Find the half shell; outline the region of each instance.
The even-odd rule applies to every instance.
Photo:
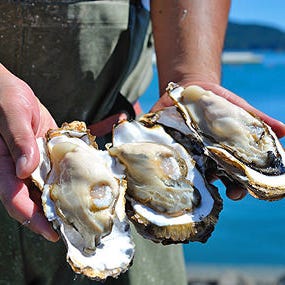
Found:
[[[126,167],[126,178],[128,182],[127,193],[127,203],[128,215],[135,225],[138,231],[145,237],[164,244],[193,241],[205,242],[210,237],[222,206],[222,202],[216,188],[206,182],[196,166],[195,162],[185,148],[166,133],[163,127],[155,123],[151,125],[145,126],[140,122],[134,121],[130,122],[124,121],[115,127],[113,134],[113,145],[109,150],[110,154]]]
[[[58,129],[50,130],[47,134],[45,139],[39,140],[40,149],[46,150],[42,153],[42,160],[37,170],[32,177],[38,186],[42,187],[42,201],[45,214],[49,221],[53,222],[54,227],[58,229],[67,246],[67,259],[75,273],[83,274],[93,279],[103,280],[110,276],[115,277],[127,270],[134,255],[134,245],[130,238],[129,225],[125,213],[125,192],[126,184],[124,180],[122,170],[119,165],[115,166],[107,151],[101,151],[97,149],[94,139],[86,129],[85,123],[80,122],[74,122],[64,125]]]
[[[221,97],[216,95],[212,91],[207,91],[197,86],[190,86],[185,89],[171,82],[168,88],[169,94],[181,112],[188,126],[196,135],[207,149],[209,154],[218,164],[224,174],[244,187],[254,196],[261,199],[274,200],[285,197],[285,153],[281,144],[275,134],[269,126],[259,118]]]

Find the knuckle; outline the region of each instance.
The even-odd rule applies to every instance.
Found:
[[[6,210],[8,214],[11,218],[16,220],[20,222],[22,222],[19,219],[20,216],[18,212],[15,208],[12,201],[8,195],[3,195],[3,192],[1,195],[1,201]]]
[[[21,203],[20,205],[18,200],[17,202],[17,197],[16,197],[20,190],[20,186],[19,181],[15,180],[15,176],[11,173],[3,173],[5,172],[0,170],[0,201],[1,201],[9,216],[14,219],[20,222],[22,222],[26,218],[21,210]]]

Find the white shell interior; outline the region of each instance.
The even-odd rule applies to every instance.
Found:
[[[110,234],[101,238],[101,241],[93,254],[87,254],[83,252],[83,244],[81,235],[71,226],[64,223],[62,219],[58,216],[53,202],[50,197],[50,184],[53,180],[54,171],[52,168],[48,174],[44,172],[50,168],[49,160],[49,156],[46,151],[44,139],[38,140],[39,147],[43,150],[41,162],[38,168],[34,174],[34,180],[39,176],[41,177],[40,183],[43,185],[42,201],[46,217],[60,230],[67,246],[67,258],[76,272],[86,274],[92,278],[104,279],[110,276],[114,277],[123,272],[126,271],[134,255],[134,246],[130,234],[130,229],[125,212],[125,186],[120,182],[120,192],[119,197],[116,203],[112,230]],[[98,156],[104,161],[110,172],[112,172],[113,176],[120,180],[124,177],[123,167],[110,157],[107,151],[101,151],[94,148],[90,148],[88,136],[85,136],[80,133],[68,131],[68,137],[64,133],[49,140],[47,148],[51,150],[54,145],[67,140],[83,148],[90,150],[90,161]],[[96,156],[92,157],[92,152],[96,152]],[[39,171],[43,168],[45,171]]]
[[[134,245],[131,239],[129,229],[129,225],[125,218],[125,211],[119,206],[115,209],[117,215],[111,233],[107,236],[102,238],[100,243],[93,255],[85,255],[83,252],[83,242],[81,247],[79,246],[81,237],[74,228],[64,223],[57,215],[55,210],[53,201],[50,199],[48,186],[46,186],[42,196],[42,199],[45,206],[45,212],[48,220],[56,223],[59,227],[67,247],[67,259],[71,260],[71,264],[82,271],[86,268],[92,269],[92,274],[88,277],[95,278],[99,276],[104,279],[110,275],[115,276],[125,271],[128,267],[134,255]],[[120,205],[124,204],[124,191],[122,191],[118,201],[116,205]],[[76,240],[77,248],[74,244],[74,240]]]
[[[184,148],[181,145],[174,141],[172,137],[165,132],[163,128],[158,125],[153,128],[149,128],[145,127],[140,123],[136,121],[129,122],[125,121],[117,126],[114,131],[113,144],[115,147],[125,143],[140,142],[154,142],[168,145],[176,149],[185,160],[187,164],[188,170],[187,179],[191,181],[199,191],[202,198],[200,206],[195,209],[192,213],[188,213],[177,217],[171,217],[157,213],[152,209],[133,200],[131,200],[133,208],[141,215],[143,216],[153,223],[159,226],[182,224],[194,222],[198,222],[205,218],[212,210],[214,203],[214,201],[206,186],[202,177],[199,172],[195,167],[195,163]]]
[[[44,138],[40,137],[41,138],[37,138],[37,144],[39,149],[40,157],[39,165],[38,166],[34,171],[31,176],[33,181],[36,183],[40,190],[42,190],[44,186],[45,181],[49,172],[50,172],[51,167],[50,162],[48,155],[48,149],[47,151],[46,141]]]

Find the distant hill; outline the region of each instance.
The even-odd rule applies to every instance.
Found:
[[[227,30],[224,48],[226,50],[250,50],[254,49],[285,50],[285,32],[278,29],[272,27],[252,24],[241,24],[229,22]]]

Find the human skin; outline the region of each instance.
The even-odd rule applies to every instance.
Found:
[[[230,0],[193,0],[189,1],[157,0],[151,0],[151,16],[154,34],[158,73],[161,98],[151,110],[154,111],[173,104],[173,102],[165,92],[168,82],[172,81],[177,83],[182,86],[199,85],[205,89],[213,91],[214,93],[247,110],[254,113],[270,125],[279,137],[285,136],[285,125],[281,122],[274,119],[261,112],[250,105],[246,101],[230,91],[220,86],[221,74],[221,56],[230,6]],[[227,190],[228,197],[234,200],[238,200],[242,198],[246,195],[247,191],[230,182],[226,178],[222,178]]]
[[[194,84],[198,84],[205,88],[213,91],[217,94],[248,110],[253,110],[272,127],[279,136],[285,135],[285,125],[267,116],[249,105],[241,98],[220,86],[220,59],[230,2],[225,0],[151,0],[151,10],[157,59],[161,97],[155,105],[152,110],[157,110],[173,103],[164,92],[166,86],[169,81],[174,81],[183,86]],[[51,227],[38,204],[39,200],[30,196],[29,185],[26,180],[37,166],[39,162],[39,153],[36,143],[36,138],[44,135],[49,128],[55,128],[56,124],[50,114],[40,102],[29,86],[10,72],[0,63],[0,198],[10,216],[51,241],[56,241],[58,237],[57,233]],[[245,195],[244,191],[225,181],[228,189],[228,195],[233,199],[238,199]],[[92,127],[97,129],[99,134],[103,125],[104,129],[107,125],[102,123]],[[119,114],[111,119],[115,121],[124,116]],[[112,124],[108,118],[108,124],[111,128]]]
[[[4,66],[0,64],[0,168],[0,198],[9,215],[35,232],[41,234],[49,240],[54,241],[58,240],[58,235],[52,228],[50,224],[45,217],[39,205],[30,198],[28,185],[24,179],[28,178],[39,163],[39,153],[35,138],[43,136],[48,129],[56,127],[56,124],[46,108],[41,104],[28,85],[8,71]]]
[[[205,1],[197,0],[186,1],[158,0],[151,0],[151,12],[159,77],[159,82],[161,98],[154,106],[153,110],[159,109],[173,104],[172,101],[165,92],[168,83],[172,81],[184,86],[195,84],[212,91],[218,95],[245,109],[254,113],[261,118],[272,127],[279,138],[285,136],[285,125],[281,122],[270,117],[255,108],[249,104],[243,99],[232,92],[220,86],[221,76],[221,56],[230,5],[230,0],[209,0]]]

